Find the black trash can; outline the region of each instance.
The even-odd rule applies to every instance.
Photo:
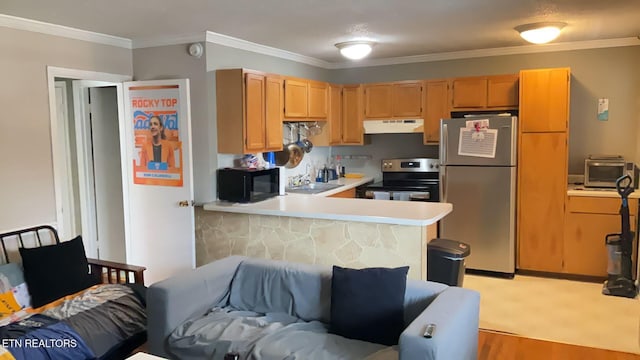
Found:
[[[464,243],[452,240],[440,238],[437,238],[430,241],[427,246],[427,280],[446,284],[452,286],[462,287],[465,270],[465,259],[470,253],[470,246]]]

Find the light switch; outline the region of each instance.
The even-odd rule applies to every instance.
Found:
[[[598,120],[603,121],[607,121],[608,119],[608,99],[606,98],[602,98],[598,99]]]

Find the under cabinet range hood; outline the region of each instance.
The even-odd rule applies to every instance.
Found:
[[[424,132],[424,126],[423,119],[393,119],[389,120],[363,120],[364,134],[375,134],[398,133],[420,133]]]

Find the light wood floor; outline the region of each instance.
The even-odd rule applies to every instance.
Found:
[[[585,359],[592,360],[640,360],[640,355],[633,354],[567,344],[521,337],[516,335],[480,330],[479,335],[478,360],[500,360],[505,359],[510,360],[514,359],[521,360],[581,360]],[[620,334],[620,336],[625,336],[625,334]]]
[[[590,360],[640,360],[640,355],[579,346],[521,337],[520,336],[501,333],[484,330],[479,330],[478,360]],[[147,346],[147,342],[140,347],[134,350],[132,354],[148,351]]]

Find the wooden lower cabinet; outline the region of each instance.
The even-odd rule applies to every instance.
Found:
[[[621,232],[621,218],[618,212],[621,204],[621,198],[588,197],[582,196],[569,196],[565,222],[564,249],[564,261],[563,272],[571,274],[606,277],[607,273],[608,255],[604,237],[608,234]],[[632,231],[636,231],[638,204],[638,199],[629,199],[630,221]],[[634,239],[634,249],[637,249],[637,240]]]
[[[356,196],[356,189],[354,188],[350,188],[352,189],[345,190],[341,192],[336,193],[332,195],[327,196],[329,197],[348,198],[355,198]]]
[[[520,135],[520,144],[518,170],[517,220],[518,226],[518,254],[517,269],[558,273],[562,272],[565,204],[567,187],[567,133],[559,132],[557,133],[524,133]]]

